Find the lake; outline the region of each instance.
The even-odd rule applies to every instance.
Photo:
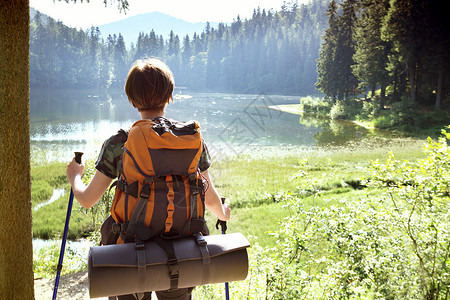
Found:
[[[268,106],[287,104],[299,104],[300,96],[263,95],[245,95],[210,93],[190,93],[184,92],[175,94],[173,103],[168,106],[166,116],[181,121],[196,120],[200,123],[203,136],[213,156],[217,157],[240,154],[244,152],[262,148],[278,151],[288,148],[299,147],[313,149],[335,145],[344,145],[351,142],[387,134],[382,132],[368,129],[351,122],[320,119],[314,116],[302,116],[272,109]],[[140,116],[130,104],[122,90],[54,90],[32,89],[30,99],[31,121],[31,141],[32,161],[37,162],[57,160],[68,161],[73,157],[73,151],[85,151],[85,158],[95,158],[104,139],[115,133],[121,128],[129,128]]]

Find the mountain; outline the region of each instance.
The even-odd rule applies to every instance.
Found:
[[[191,23],[165,14],[158,12],[151,12],[148,13],[132,16],[122,20],[99,26],[99,29],[102,35],[105,39],[110,34],[112,35],[121,33],[124,38],[126,44],[129,45],[133,42],[135,45],[140,32],[150,33],[153,28],[157,36],[162,35],[164,39],[168,38],[171,30],[173,30],[174,34],[178,35],[181,41],[187,33],[191,39],[194,33],[201,34],[206,27],[206,23]],[[218,23],[210,23],[210,27],[217,27]]]
[[[30,8],[30,20],[32,20],[34,18],[38,11],[35,8],[31,7]],[[49,16],[46,15],[40,12],[41,16],[41,20],[43,23],[47,23],[47,21],[49,17]]]

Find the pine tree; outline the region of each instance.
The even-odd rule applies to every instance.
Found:
[[[128,71],[128,64],[127,53],[125,44],[123,36],[119,33],[119,35],[115,44],[114,49],[114,66],[115,73],[114,75],[117,85],[122,86],[127,75]]]
[[[337,44],[338,26],[338,19],[337,10],[338,8],[335,0],[331,0],[327,9],[328,23],[329,25],[323,36],[323,40],[322,47],[320,52],[317,66],[318,76],[318,80],[316,84],[316,88],[334,101],[335,101],[338,93],[338,87],[335,80],[335,56]]]
[[[338,34],[336,40],[336,48],[334,60],[335,67],[334,70],[336,72],[334,79],[338,88],[338,99],[344,100],[349,98],[349,96],[355,94],[357,86],[357,80],[352,71],[352,67],[355,63],[353,59],[353,56],[355,52],[355,45],[353,35],[355,29],[356,19],[355,11],[356,5],[356,0],[345,0],[342,4],[342,14],[338,19]]]
[[[100,45],[100,32],[98,27],[90,27],[89,46],[89,60],[88,58],[89,63],[87,67],[88,73],[86,74],[91,81],[94,86],[99,87],[100,83]]]
[[[384,109],[386,87],[390,81],[389,72],[387,69],[388,59],[388,55],[392,44],[381,39],[381,30],[383,18],[387,13],[389,5],[389,0],[380,1],[366,0],[361,0],[361,15],[357,23],[357,27],[355,33],[356,49],[353,58],[356,64],[353,67],[353,73],[357,76],[363,87],[371,87],[372,97],[374,97],[376,88],[379,84],[381,87],[380,104],[380,108]]]
[[[422,7],[423,1],[419,0],[392,0],[390,8],[385,20],[382,30],[383,38],[387,41],[392,42],[397,52],[392,54],[397,56],[397,60],[407,72],[408,76],[410,97],[411,101],[417,102],[417,81],[421,66],[421,53],[425,45],[422,42],[423,33],[421,26],[423,26],[423,20]]]

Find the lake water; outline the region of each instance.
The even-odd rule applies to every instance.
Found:
[[[175,95],[174,100],[168,107],[166,116],[178,120],[196,120],[200,123],[203,136],[207,144],[214,162],[224,157],[259,151],[267,152],[296,151],[300,148],[314,151],[332,146],[342,146],[365,139],[377,138],[387,133],[367,129],[351,122],[329,120],[309,115],[300,116],[272,109],[268,106],[287,104],[298,104],[301,98],[297,96],[254,95],[243,95],[208,93],[195,94],[185,93]],[[30,96],[31,122],[31,139],[32,163],[39,163],[49,161],[71,161],[74,151],[81,151],[85,153],[84,158],[96,158],[104,140],[122,128],[128,128],[139,118],[139,114],[129,103],[122,91],[82,90],[39,90],[33,89]],[[79,257],[87,257],[87,249],[93,244],[86,241],[68,242],[69,252],[77,253],[74,260],[67,256],[65,265],[80,263]],[[60,240],[43,240],[35,239],[33,243],[36,254],[43,247],[59,247]],[[56,189],[52,198],[42,205],[50,203],[63,195],[64,191]]]
[[[183,121],[194,119],[200,123],[203,136],[212,154],[216,156],[236,155],[257,148],[265,147],[274,151],[288,147],[306,147],[311,149],[332,145],[343,145],[347,143],[380,134],[350,122],[335,122],[287,113],[268,108],[269,106],[284,104],[298,104],[300,96],[252,95],[244,95],[209,93],[184,93],[174,95],[174,102],[169,104],[166,114],[167,117]],[[53,160],[66,161],[72,159],[74,150],[85,152],[85,158],[95,158],[104,139],[115,133],[121,128],[129,128],[140,116],[130,104],[122,91],[88,90],[41,90],[33,89],[31,93],[30,107],[31,111],[31,139],[32,161],[49,161]]]

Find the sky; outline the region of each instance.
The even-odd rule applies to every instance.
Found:
[[[128,0],[129,4],[129,9],[126,14],[120,13],[117,7],[118,2],[115,0],[107,0],[108,4],[106,8],[102,0],[90,0],[90,2],[78,0],[74,4],[72,0],[68,3],[64,0],[30,0],[30,6],[51,17],[62,22],[66,25],[73,27],[86,29],[92,26],[97,26],[109,23],[131,16],[154,11],[158,11],[169,15],[192,23],[201,22],[231,22],[239,15],[241,19],[250,18],[254,8],[260,7],[262,9],[279,11],[285,0]],[[299,0],[298,3],[304,3],[308,0]]]

